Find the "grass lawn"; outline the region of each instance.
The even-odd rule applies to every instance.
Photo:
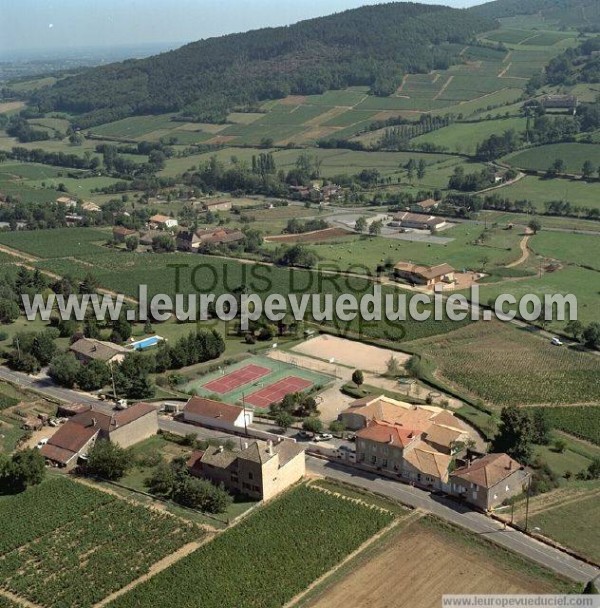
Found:
[[[586,482],[590,485],[587,492],[579,492],[576,498],[569,499],[568,495],[562,497],[560,502],[552,504],[545,510],[533,514],[529,520],[530,527],[536,527],[540,529],[540,534],[547,536],[560,543],[577,551],[598,563],[600,562],[600,528],[596,525],[600,518],[600,501],[598,497],[600,486],[598,482]]]
[[[542,230],[530,240],[530,248],[538,254],[548,258],[557,259],[567,263],[586,266],[600,271],[600,260],[598,254],[598,247],[599,241],[597,236],[587,235],[552,232],[546,232]]]
[[[540,215],[535,217],[541,222],[543,228],[559,228],[567,230],[577,230],[600,231],[600,222],[589,220],[570,217],[564,217]],[[530,220],[532,216],[524,213],[517,213],[487,210],[482,210],[477,215],[476,219],[482,221],[486,220],[489,225],[496,223],[504,225],[511,223],[526,226]]]
[[[562,179],[548,179],[532,176],[528,176],[511,185],[497,189],[493,193],[511,200],[530,200],[540,212],[545,210],[544,203],[559,200],[567,201],[576,206],[592,208],[600,208],[600,199],[597,193],[598,185],[594,183],[589,183],[578,180]]]

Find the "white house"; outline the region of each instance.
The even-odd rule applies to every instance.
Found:
[[[244,430],[248,425],[252,424],[254,412],[252,408],[245,407],[245,414],[243,408],[229,404],[202,397],[192,397],[186,404],[183,410],[183,417],[184,421],[198,424],[206,427],[234,431]]]

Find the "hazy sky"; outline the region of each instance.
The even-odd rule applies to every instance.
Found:
[[[132,45],[155,42],[187,42],[218,35],[263,27],[290,24],[299,20],[328,14],[368,4],[379,4],[380,0],[80,0],[0,0],[0,57],[12,51],[27,49],[56,49],[68,47]],[[422,0],[428,3],[446,4],[455,7],[463,7],[479,3],[483,0]]]

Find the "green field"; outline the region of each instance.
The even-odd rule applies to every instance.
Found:
[[[528,176],[511,185],[497,189],[495,193],[510,200],[530,200],[539,211],[543,212],[545,208],[544,203],[559,200],[568,201],[573,205],[588,208],[600,208],[600,199],[597,193],[598,185],[577,180],[561,179],[545,179],[541,177]]]
[[[569,496],[563,496],[560,502],[554,503],[548,508],[532,515],[529,520],[530,527],[536,527],[540,529],[540,533],[584,555],[598,563],[600,562],[600,528],[596,525],[589,525],[593,522],[597,522],[600,517],[600,502],[598,498],[598,484],[594,484],[586,493],[574,491],[573,496],[576,498],[569,500]]]
[[[91,131],[96,135],[121,138],[140,138],[154,131],[161,129],[172,129],[181,124],[171,121],[172,114],[164,114],[166,115],[146,116],[135,116],[93,127]]]
[[[548,339],[539,338],[509,324],[496,321],[475,323],[440,337],[413,342],[407,346],[431,359],[440,375],[458,386],[496,406],[538,404],[587,403],[600,404],[600,385],[597,380],[600,369],[600,357],[567,348],[553,347]]]
[[[354,272],[366,272],[367,267],[372,274],[377,266],[389,259],[395,263],[401,261],[411,261],[422,264],[434,265],[446,262],[458,269],[481,269],[483,258],[487,258],[486,267],[502,266],[520,257],[519,241],[523,238],[519,230],[508,231],[501,228],[490,229],[483,245],[473,244],[483,231],[483,227],[470,224],[459,224],[444,230],[438,236],[445,238],[452,239],[449,243],[441,244],[376,237],[349,236],[342,242],[334,244],[311,244],[311,249],[318,255],[324,266],[333,265],[343,271],[352,268]]]
[[[111,603],[111,607],[189,606],[196,605],[201,592],[203,608],[234,606],[238,608],[274,608],[282,606],[393,520],[394,514],[346,500],[303,485],[288,492],[236,526],[220,535],[216,539]]]
[[[201,530],[172,517],[123,501],[103,492],[95,490],[64,478],[55,477],[19,495],[0,497],[0,516],[3,522],[3,532],[0,542],[0,586],[40,606],[51,608],[78,606],[82,608],[91,606],[149,571],[150,566],[192,540],[200,540],[204,534]]]
[[[592,162],[595,172],[600,166],[600,146],[594,144],[574,143],[559,143],[531,148],[509,155],[502,160],[518,168],[542,171],[546,171],[558,158],[564,162],[566,173],[581,174],[582,165],[587,161]]]
[[[492,284],[485,283],[481,285],[480,298],[482,302],[486,302],[491,298],[496,298],[501,294],[513,294],[517,300],[528,294],[534,294],[541,298],[548,294],[575,294],[577,298],[577,318],[585,324],[598,320],[598,271],[572,266],[566,266],[554,272],[546,272],[539,276],[533,276]],[[549,328],[564,328],[566,321],[554,320],[549,324]],[[544,261],[539,259],[538,264]]]
[[[415,138],[410,141],[414,145],[428,143],[443,147],[453,152],[468,154],[474,154],[478,144],[493,134],[500,134],[507,130],[524,131],[526,124],[526,118],[509,118],[498,120],[487,120],[475,123],[456,123],[430,133]]]
[[[538,254],[548,258],[557,259],[570,264],[587,266],[600,272],[600,260],[597,253],[598,241],[598,237],[590,235],[550,232],[542,231],[531,239],[530,246],[533,251]]]

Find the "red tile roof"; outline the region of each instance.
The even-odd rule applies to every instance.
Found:
[[[51,437],[46,445],[42,447],[41,453],[44,457],[66,465],[70,459],[74,456],[99,432],[98,428],[89,426],[85,427],[73,422],[73,419],[63,426]]]
[[[420,432],[409,429],[393,424],[387,424],[373,419],[367,426],[356,434],[357,438],[366,439],[380,443],[384,443],[404,448],[420,436]]]
[[[519,463],[506,454],[501,453],[488,454],[466,466],[456,469],[452,474],[453,477],[487,488],[491,488],[522,468]]]
[[[192,397],[185,406],[183,411],[189,413],[208,418],[212,418],[222,420],[230,423],[234,423],[240,415],[242,408],[221,402],[202,397]]]

